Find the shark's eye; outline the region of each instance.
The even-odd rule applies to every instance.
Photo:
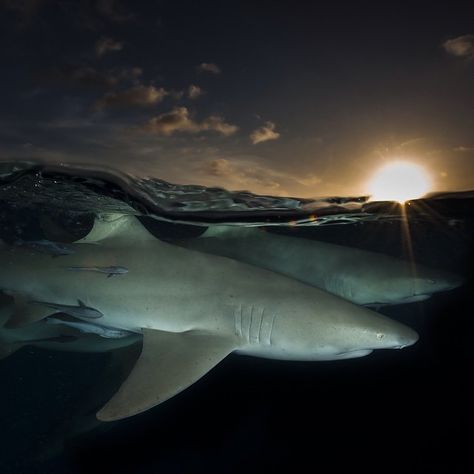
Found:
[[[382,333],[377,333],[377,337],[379,340],[383,339],[385,335]]]

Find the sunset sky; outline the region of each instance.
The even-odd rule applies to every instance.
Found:
[[[1,56],[0,159],[42,159],[47,161],[103,164],[141,175],[153,176],[177,183],[196,183],[270,194],[308,196],[366,194],[368,177],[383,164],[400,158],[421,165],[431,173],[434,190],[474,190],[474,6],[468,2],[435,2],[418,6],[413,2],[220,1],[165,1],[141,2],[106,0],[0,0]]]

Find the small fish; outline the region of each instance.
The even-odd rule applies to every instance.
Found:
[[[75,252],[73,248],[69,245],[61,243],[51,241],[47,240],[37,240],[27,241],[19,239],[15,241],[15,245],[20,246],[26,247],[36,251],[56,257],[73,254]]]
[[[123,275],[128,273],[128,268],[121,266],[107,266],[103,267],[95,266],[70,266],[66,269],[73,271],[89,271],[102,273],[107,274],[107,278],[118,275]]]
[[[58,324],[77,329],[82,333],[99,335],[100,337],[107,338],[111,338],[115,339],[127,337],[133,333],[123,330],[89,323],[77,321],[72,321],[66,318],[58,317],[49,317],[45,320],[47,324]]]
[[[36,301],[32,301],[32,303],[39,304],[59,311],[78,318],[81,319],[97,319],[103,316],[103,313],[96,309],[86,306],[82,301],[78,299],[78,306],[70,305],[59,304],[48,302]]]

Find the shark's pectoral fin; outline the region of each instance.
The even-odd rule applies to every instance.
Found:
[[[9,318],[4,327],[8,329],[12,329],[27,325],[41,320],[45,318],[53,312],[50,308],[40,306],[35,304],[27,297],[11,292],[6,293],[14,298],[14,302],[13,309]]]
[[[198,380],[236,348],[236,343],[232,338],[189,331],[184,333],[172,333],[145,329],[144,334],[143,347],[141,355],[129,376],[109,402],[97,413],[97,418],[102,421],[112,421],[128,417],[144,411],[170,398],[185,389]]]

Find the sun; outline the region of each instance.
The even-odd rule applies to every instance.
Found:
[[[367,185],[367,191],[371,196],[371,200],[382,201],[396,201],[403,203],[408,200],[418,198],[423,196],[431,189],[431,180],[428,174],[424,168],[414,163],[406,161],[395,161],[387,164],[375,172]]]

